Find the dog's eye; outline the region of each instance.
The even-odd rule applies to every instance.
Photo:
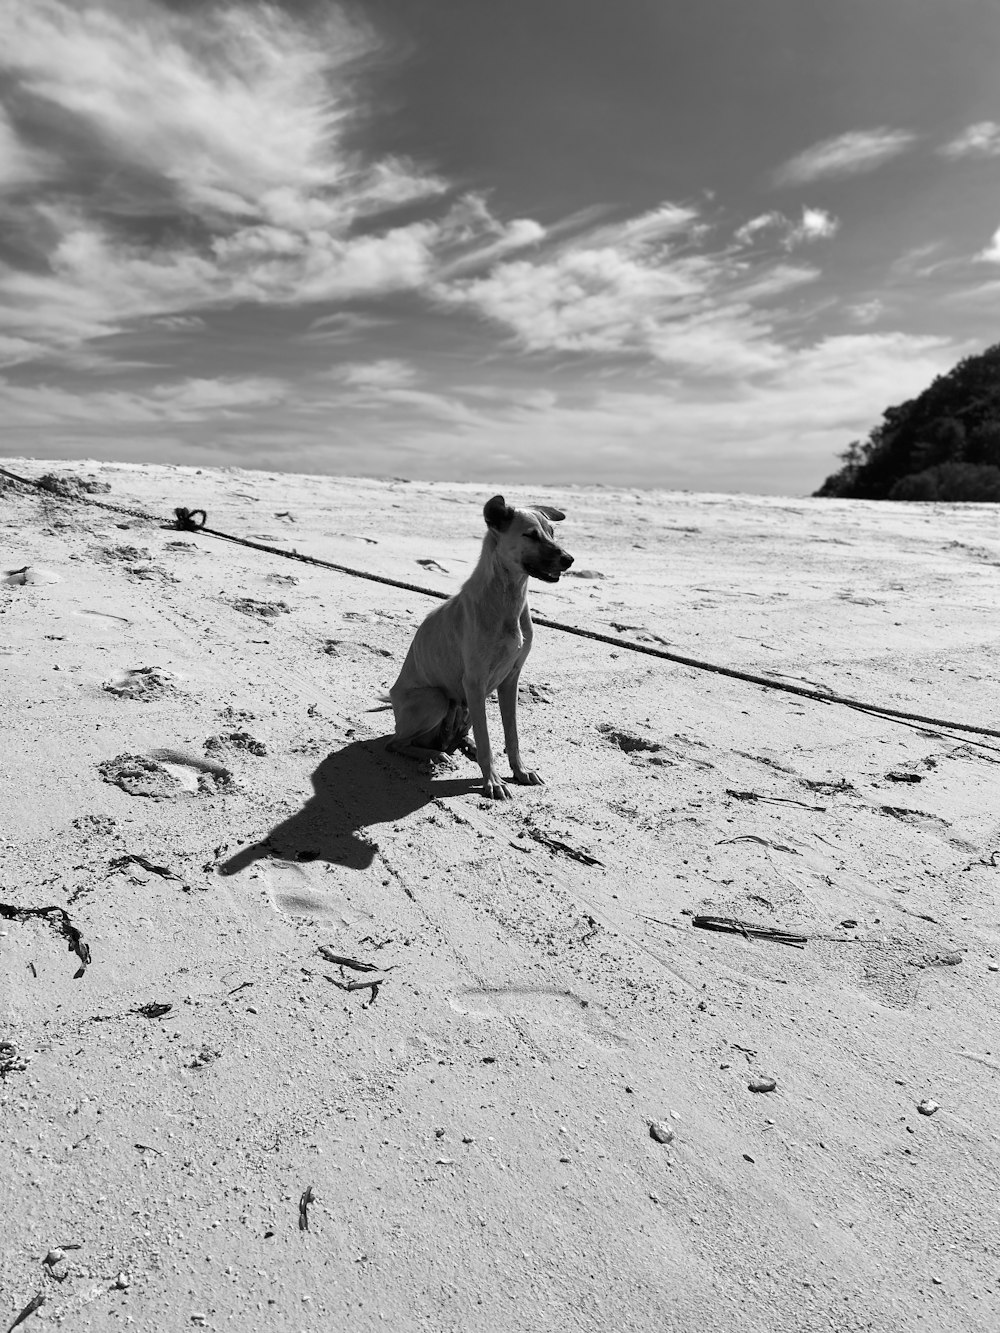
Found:
[[[537,530],[532,530],[526,533],[527,538],[531,540],[537,541],[541,541],[541,535]]]

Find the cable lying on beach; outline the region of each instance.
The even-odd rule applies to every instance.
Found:
[[[1000,729],[915,713],[818,689],[775,681],[764,676],[686,656],[600,632],[566,624],[532,614],[533,623],[564,633],[691,668],[826,704],[835,704],[872,715],[909,724],[919,724],[1000,739]],[[445,601],[451,594],[339,564],[238,536],[208,527],[206,510],[176,507],[173,526],[182,531],[199,532],[258,551],[332,570],[339,573]],[[95,500],[85,495],[70,495],[63,498],[156,522],[156,517],[140,511]],[[0,467],[0,474],[23,485],[46,491],[39,481],[22,478]]]

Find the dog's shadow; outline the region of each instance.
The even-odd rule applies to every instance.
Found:
[[[370,867],[379,849],[370,832],[377,826],[402,820],[438,797],[469,793],[481,786],[481,778],[433,778],[419,771],[415,762],[388,754],[385,747],[390,735],[374,740],[352,742],[324,759],[312,774],[314,794],[300,810],[278,824],[259,841],[244,848],[218,866],[223,875],[235,875],[258,860],[271,856],[294,861],[322,860],[360,871]]]

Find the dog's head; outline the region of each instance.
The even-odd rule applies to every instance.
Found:
[[[497,495],[490,499],[484,507],[484,516],[488,527],[497,535],[498,549],[506,562],[515,565],[529,575],[549,583],[558,583],[561,574],[573,564],[573,558],[555,541],[552,523],[562,521],[565,517],[562,511],[543,504],[530,509],[518,509],[508,506],[503,496]]]

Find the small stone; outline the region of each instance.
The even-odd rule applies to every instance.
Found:
[[[918,1103],[917,1108],[918,1112],[925,1116],[931,1116],[940,1108],[940,1104],[931,1099],[924,1099]]]
[[[123,1290],[128,1288],[131,1283],[130,1275],[124,1272],[119,1272],[113,1284],[113,1288]]]
[[[742,1158],[746,1161],[750,1163],[755,1163],[755,1159],[751,1155],[744,1153]]]
[[[769,1093],[775,1091],[776,1087],[776,1080],[772,1078],[762,1078],[758,1077],[751,1080],[748,1087],[751,1092],[758,1093]]]
[[[654,1122],[650,1122],[649,1131],[650,1137],[661,1144],[668,1144],[672,1143],[675,1137],[675,1131],[663,1122]]]
[[[56,1247],[48,1251],[43,1260],[44,1265],[51,1267],[61,1262],[64,1257],[64,1253],[63,1249]]]
[[[560,1164],[567,1164],[571,1161],[569,1157],[564,1156],[559,1158]]]

